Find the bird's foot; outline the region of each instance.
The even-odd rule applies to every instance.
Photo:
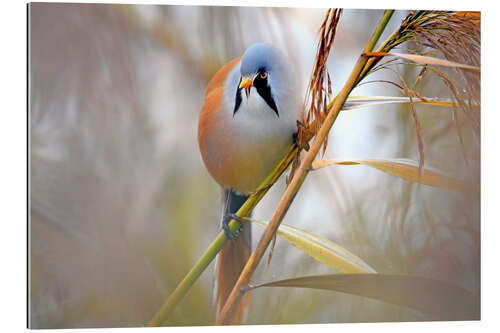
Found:
[[[242,219],[235,214],[230,213],[224,216],[222,223],[222,228],[224,232],[228,238],[229,239],[233,241],[237,239],[240,234],[243,227],[243,223],[245,223]],[[235,230],[236,231],[231,231],[229,227],[229,222],[234,219],[240,223],[239,229]]]

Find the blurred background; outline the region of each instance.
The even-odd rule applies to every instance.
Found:
[[[319,9],[69,4],[34,3],[29,7],[30,162],[30,227],[29,276],[30,327],[41,328],[144,326],[219,232],[221,205],[218,187],[203,166],[196,139],[198,115],[208,80],[226,62],[241,55],[251,43],[268,41],[285,50],[294,65],[305,93],[316,50],[317,32],[327,10]],[[445,280],[468,289],[480,297],[480,192],[459,193],[407,182],[363,166],[334,166],[311,173],[282,222],[316,233],[342,245],[382,273],[410,274]],[[409,309],[361,297],[332,292],[301,289],[275,288],[254,290],[248,324],[414,321],[434,319]],[[418,158],[416,130],[409,106],[391,105],[342,112],[334,125],[324,158]],[[449,175],[478,184],[480,179],[479,138],[464,124],[462,149],[451,109],[417,105],[423,135],[426,167],[435,167]],[[336,93],[342,86],[383,12],[378,10],[344,10],[328,65]],[[166,325],[212,325],[215,317],[212,302],[214,270],[213,263],[175,310]],[[334,272],[278,238],[270,269],[265,275],[262,263],[253,278],[254,283],[304,275]],[[268,221],[286,185],[282,178],[257,207],[253,217]],[[359,86],[351,95],[402,96],[394,85],[375,83]],[[418,83],[422,96],[450,98],[444,83],[431,77]],[[409,12],[397,10],[381,40],[394,30]],[[405,79],[414,80],[419,70],[399,65],[398,70]],[[368,79],[398,80],[392,71],[380,71]],[[254,246],[263,230],[254,226]]]

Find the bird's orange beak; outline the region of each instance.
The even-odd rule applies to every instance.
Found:
[[[245,92],[247,97],[247,99],[250,93],[250,90],[253,83],[251,79],[247,77],[242,77],[242,79],[239,86],[240,90],[241,88],[245,88]]]
[[[246,77],[243,77],[239,86],[239,88],[248,88],[252,86],[252,82],[250,78]]]

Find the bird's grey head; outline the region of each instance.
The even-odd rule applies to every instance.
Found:
[[[279,49],[268,43],[260,43],[253,45],[246,50],[242,56],[240,70],[241,77],[238,88],[236,92],[236,103],[234,112],[236,112],[241,102],[241,95],[243,88],[248,98],[252,87],[256,89],[259,95],[265,100],[267,104],[276,114],[279,118],[280,110],[280,105],[279,101],[287,98],[286,94],[293,93],[295,81],[291,67],[287,60],[287,58]]]
[[[242,76],[248,76],[252,75],[257,74],[259,70],[263,69],[271,73],[275,69],[280,68],[282,64],[281,61],[286,61],[285,55],[278,49],[272,45],[268,43],[261,43],[259,44],[255,44],[248,48],[244,53],[242,57],[240,69]]]

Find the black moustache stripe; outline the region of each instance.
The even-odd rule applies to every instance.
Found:
[[[233,112],[233,117],[239,109],[240,105],[241,105],[242,99],[241,92],[242,88],[238,88],[237,87],[235,101],[235,106]],[[240,81],[241,83],[241,78]],[[238,86],[239,87],[239,83]]]
[[[254,79],[253,85],[256,89],[258,93],[264,100],[269,107],[274,111],[279,119],[279,114],[277,106],[272,96],[271,88],[268,84],[267,78],[262,80],[259,75]],[[233,112],[233,117],[239,109],[242,101],[242,89],[244,88],[239,88],[242,79],[240,77],[240,82],[238,83],[238,87],[236,90],[235,102],[235,106]]]
[[[274,111],[278,118],[279,118],[279,113],[276,105],[271,93],[271,89],[270,86],[266,85],[264,87],[260,86],[256,86],[257,91],[259,94],[265,101],[270,108]]]

